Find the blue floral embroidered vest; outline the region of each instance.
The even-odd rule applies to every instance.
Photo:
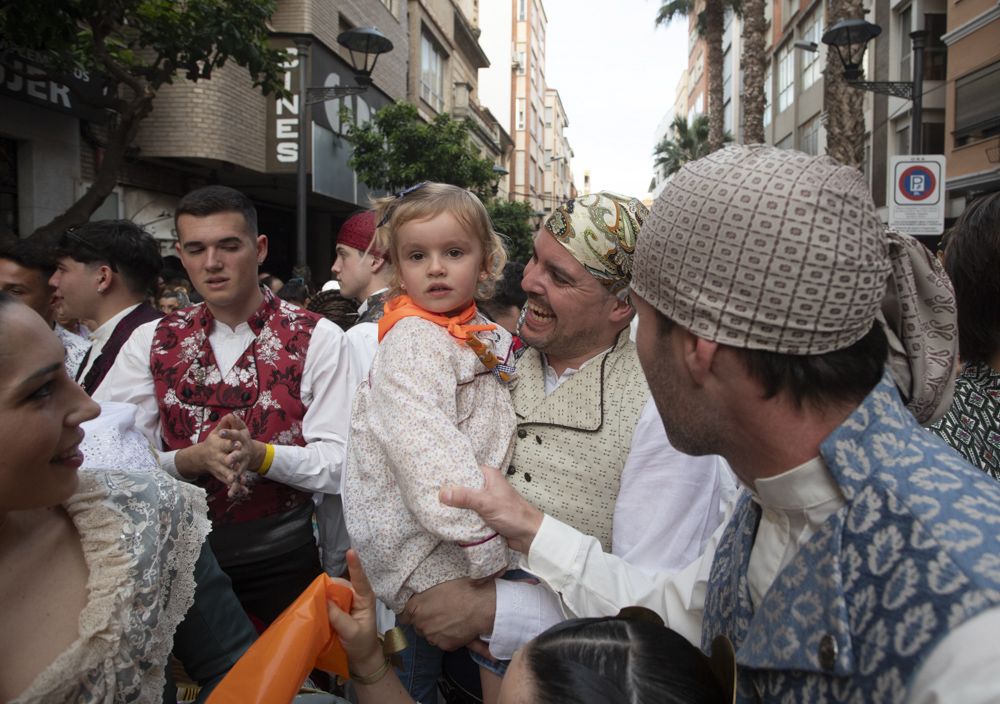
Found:
[[[716,635],[726,634],[736,646],[739,669],[739,701],[811,702],[906,702],[910,681],[932,649],[950,631],[979,612],[1000,604],[1000,484],[971,466],[937,437],[921,428],[902,403],[890,378],[886,375],[855,412],[821,444],[820,453],[848,501],[808,541],[770,587],[756,612],[752,605],[746,574],[761,509],[745,495],[721,539],[713,562],[704,614],[702,641],[704,650]]]

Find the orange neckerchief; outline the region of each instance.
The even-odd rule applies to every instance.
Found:
[[[477,308],[474,301],[470,302],[469,306],[455,316],[448,316],[428,311],[415,304],[409,296],[401,295],[391,299],[384,304],[384,316],[378,321],[378,341],[380,342],[393,326],[403,318],[414,316],[430,321],[446,329],[451,336],[460,343],[465,344],[472,333],[483,331],[493,330],[497,327],[493,324],[481,325],[465,325],[476,316]]]

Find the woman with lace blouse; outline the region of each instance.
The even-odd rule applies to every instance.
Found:
[[[203,491],[158,472],[78,471],[83,462],[81,424],[97,415],[98,407],[64,372],[62,345],[36,312],[0,293],[0,490],[0,652],[0,702],[153,702],[165,699],[167,657],[173,651],[206,695],[254,639],[252,628],[236,601],[228,581],[204,544],[209,528]]]

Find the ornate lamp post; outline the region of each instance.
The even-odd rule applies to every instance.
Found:
[[[307,233],[306,228],[307,206],[307,128],[309,124],[307,108],[312,105],[347,96],[364,93],[372,84],[372,75],[378,56],[393,49],[393,43],[374,27],[348,29],[337,37],[338,43],[349,51],[356,85],[338,86],[308,87],[308,56],[311,38],[299,36],[295,40],[299,61],[300,102],[298,116],[298,152],[296,198],[296,266],[306,266]]]
[[[913,59],[913,81],[864,81],[862,68],[863,58],[868,42],[881,34],[882,27],[862,19],[848,19],[836,23],[823,34],[821,41],[835,49],[843,67],[845,81],[853,87],[867,91],[894,96],[912,101],[911,120],[911,154],[919,154],[922,150],[922,104],[924,61],[923,51],[927,32],[923,30],[911,32]]]

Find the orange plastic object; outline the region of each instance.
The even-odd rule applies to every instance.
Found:
[[[327,575],[320,575],[310,585],[270,626],[240,659],[209,697],[208,704],[270,704],[292,701],[311,670],[315,667],[348,678],[347,655],[329,622],[326,602],[330,599],[346,612],[350,611],[353,595],[349,587],[334,583]]]

